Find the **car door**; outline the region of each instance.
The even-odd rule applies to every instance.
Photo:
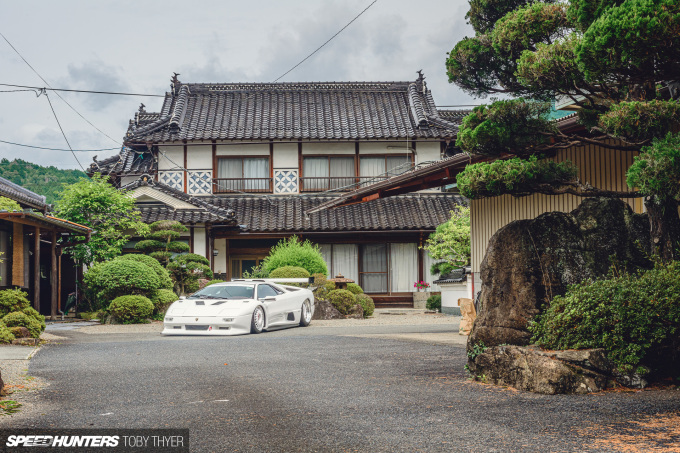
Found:
[[[280,323],[284,321],[285,307],[280,299],[280,295],[278,291],[270,285],[266,284],[259,284],[257,288],[257,299],[262,302],[266,309],[267,317],[267,326]],[[267,298],[272,298],[273,296],[274,300],[264,300]]]

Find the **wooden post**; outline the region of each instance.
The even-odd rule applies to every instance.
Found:
[[[50,277],[51,287],[51,311],[50,320],[56,320],[57,314],[58,283],[57,279],[58,275],[56,250],[57,240],[57,232],[53,230],[52,234],[51,253],[51,273]]]
[[[62,311],[62,305],[61,307],[62,297],[62,250],[64,249],[59,248],[58,251],[58,311]]]
[[[33,278],[34,289],[33,293],[34,299],[33,303],[34,309],[40,312],[40,288],[41,284],[40,267],[40,228],[36,226],[34,236],[34,254],[33,258],[34,262],[34,273]]]
[[[19,287],[25,287],[24,274],[24,225],[17,223],[13,223],[12,248],[12,264],[11,269],[12,273],[11,278],[12,285]]]

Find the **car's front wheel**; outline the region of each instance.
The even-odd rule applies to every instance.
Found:
[[[311,322],[312,317],[311,304],[309,300],[305,300],[302,305],[301,311],[300,322],[300,326],[307,327]]]
[[[257,306],[253,312],[251,323],[251,333],[258,334],[262,332],[264,327],[265,319],[264,311],[261,306]]]

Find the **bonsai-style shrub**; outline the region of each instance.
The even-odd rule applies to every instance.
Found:
[[[347,290],[348,290],[354,294],[357,295],[362,294],[365,292],[363,290],[358,284],[354,283],[348,283],[347,286]]]
[[[288,239],[281,240],[277,245],[272,248],[270,253],[261,264],[262,271],[270,275],[273,270],[286,266],[295,266],[303,268],[307,270],[309,274],[320,273],[324,275],[328,275],[327,267],[317,244],[312,244],[309,240],[301,241],[297,236],[293,236]]]
[[[169,305],[178,300],[177,296],[172,290],[168,289],[160,289],[151,293],[149,298],[152,302],[154,307],[154,314],[163,314]]]
[[[301,267],[293,266],[285,266],[272,270],[269,275],[270,278],[306,278],[310,277],[310,273],[305,269]]]
[[[529,328],[534,335],[532,340],[542,347],[553,349],[571,349],[604,348],[610,360],[624,372],[645,372],[644,367],[655,369],[666,375],[680,371],[680,355],[677,342],[680,331],[680,262],[675,261],[665,265],[657,264],[654,269],[637,274],[613,274],[602,280],[586,281],[571,287],[565,295],[555,297],[545,311],[534,319]]]
[[[341,289],[343,290],[333,290],[328,293],[327,298],[331,303],[341,314],[345,315],[349,314],[351,310],[357,303],[356,296],[348,290]]]
[[[124,324],[144,323],[153,312],[154,306],[150,299],[146,297],[138,295],[129,295],[125,296],[121,296],[114,299],[109,306],[109,312]]]
[[[375,305],[373,299],[364,293],[360,293],[355,296],[357,302],[362,306],[363,310],[363,315],[365,319],[373,315],[375,309]]]
[[[188,244],[177,240],[180,236],[182,232],[188,231],[188,229],[178,221],[170,220],[163,220],[152,223],[149,227],[149,233],[146,237],[147,239],[139,242],[134,248],[148,254],[151,257],[157,260],[162,264],[166,266],[174,253],[179,253],[188,252],[190,248]]]
[[[434,311],[441,312],[441,295],[435,295],[437,294],[429,296],[426,302],[426,309]]]
[[[132,261],[139,262],[148,266],[156,273],[159,278],[161,284],[160,288],[167,289],[172,289],[173,283],[169,273],[158,261],[150,256],[139,254],[128,254],[115,258],[115,260]]]
[[[11,312],[2,318],[3,323],[8,327],[27,327],[32,338],[39,338],[43,330],[40,322],[36,319],[22,312]]]
[[[93,309],[106,308],[110,300],[123,295],[146,295],[155,290],[161,288],[161,281],[154,269],[141,262],[128,259],[114,259],[91,268],[84,276],[84,281],[89,293],[94,299],[91,303]]]
[[[181,295],[194,292],[199,289],[198,278],[204,278],[213,279],[213,273],[209,266],[210,263],[208,259],[198,254],[188,253],[173,258],[168,265],[167,268],[175,282],[175,288]]]
[[[25,292],[19,289],[9,289],[0,291],[0,317],[12,312],[20,311],[30,307],[30,303]]]

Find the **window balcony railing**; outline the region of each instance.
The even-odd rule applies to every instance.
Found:
[[[217,194],[224,193],[237,193],[241,192],[250,193],[272,193],[273,187],[272,178],[213,178],[213,193]]]
[[[330,190],[343,191],[349,191],[387,179],[389,176],[376,176],[372,177],[300,177],[300,188],[301,192],[321,192]]]

